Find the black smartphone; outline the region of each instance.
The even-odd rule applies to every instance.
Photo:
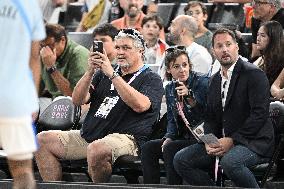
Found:
[[[181,86],[181,83],[180,85],[179,80],[175,80],[174,82],[175,86],[175,88]]]
[[[93,52],[98,52],[103,53],[103,42],[101,41],[93,41]]]
[[[175,92],[177,99],[179,102],[182,101],[182,97],[178,95],[176,88],[182,85],[179,83],[179,80],[174,80]]]

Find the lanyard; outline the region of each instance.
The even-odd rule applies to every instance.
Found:
[[[144,66],[137,71],[131,78],[127,83],[130,85],[130,83],[132,83],[138,75],[139,75],[145,70],[150,67],[149,66],[148,64],[144,64]],[[112,82],[110,90],[112,90],[110,91],[114,90],[114,86]],[[117,71],[119,67],[117,67],[117,70],[115,71]]]

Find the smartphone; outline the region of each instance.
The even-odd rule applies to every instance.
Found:
[[[181,102],[182,101],[182,97],[178,95],[176,88],[182,85],[179,83],[179,80],[174,80],[175,92],[176,96],[178,101]]]
[[[98,52],[103,53],[103,42],[101,41],[93,41],[93,52]]]
[[[180,85],[179,80],[174,80],[175,88],[181,86],[181,83]]]

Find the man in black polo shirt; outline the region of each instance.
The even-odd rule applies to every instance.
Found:
[[[251,59],[255,59],[256,57],[260,56],[259,52],[256,48],[256,43],[257,33],[262,23],[273,20],[279,22],[282,26],[284,29],[284,8],[281,8],[281,1],[279,0],[254,0],[252,1],[253,11],[252,23],[251,28],[253,40],[252,43],[252,50]]]
[[[74,90],[72,97],[74,104],[79,105],[90,102],[90,109],[87,115],[81,131],[50,131],[39,133],[38,136],[40,148],[36,155],[37,164],[41,175],[44,181],[60,180],[62,175],[58,158],[63,159],[82,159],[87,157],[89,173],[94,183],[100,183],[107,182],[111,175],[112,169],[112,165],[119,156],[126,155],[137,155],[140,146],[147,140],[152,130],[152,126],[157,118],[159,113],[163,90],[162,82],[160,77],[149,69],[147,65],[144,65],[144,56],[145,44],[143,38],[138,31],[131,29],[126,29],[119,32],[115,39],[115,47],[117,51],[116,63],[118,66],[114,68],[105,53],[95,52],[91,52],[88,61],[89,67],[87,71],[77,84]]]

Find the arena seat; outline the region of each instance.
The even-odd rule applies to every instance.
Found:
[[[93,37],[92,33],[84,32],[68,32],[67,37],[73,40],[77,43],[87,48],[88,49],[90,49],[92,45],[93,41]]]

